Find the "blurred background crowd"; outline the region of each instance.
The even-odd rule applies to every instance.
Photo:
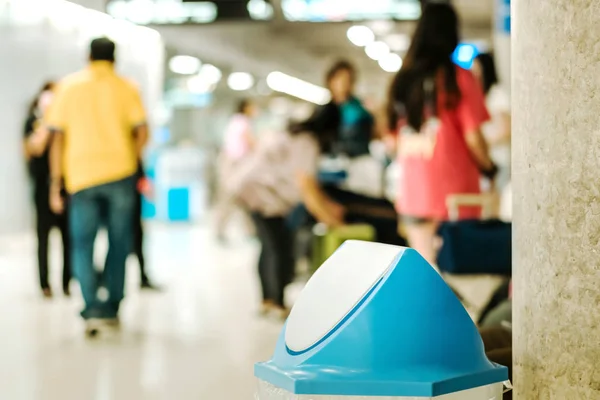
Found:
[[[261,295],[255,307],[261,317],[284,321],[294,300],[287,286],[304,282],[344,239],[360,239],[413,247],[445,276],[480,324],[492,330],[492,348],[510,361],[510,263],[497,266],[444,259],[448,246],[463,246],[471,222],[494,221],[490,226],[473,225],[474,235],[491,234],[491,245],[510,259],[504,228],[510,224],[510,147],[509,32],[500,9],[494,21],[493,2],[392,0],[369,2],[354,1],[264,0],[208,2],[161,0],[62,1],[0,0],[0,28],[9,38],[0,45],[1,57],[18,68],[2,78],[3,105],[0,109],[5,128],[0,187],[3,194],[0,232],[8,237],[36,229],[35,282],[43,298],[57,297],[59,286],[64,296],[84,299],[81,311],[87,335],[96,336],[119,327],[129,254],[138,259],[135,286],[157,292],[179,290],[155,277],[166,264],[148,270],[145,254],[166,243],[145,241],[144,231],[195,225],[207,230],[206,245],[233,254],[249,243],[259,249],[257,257],[246,258],[258,280],[244,283]],[[474,305],[462,281],[451,276],[468,263],[468,275],[502,275]],[[53,227],[61,234],[61,244],[50,239]],[[104,250],[98,251],[98,236],[106,235]],[[60,247],[60,258],[48,255]]]

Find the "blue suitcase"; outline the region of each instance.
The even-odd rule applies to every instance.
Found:
[[[454,196],[448,202],[451,218],[458,219],[457,207],[465,205],[469,206],[480,205],[483,209],[482,214],[485,219],[479,220],[456,220],[442,223],[437,233],[442,238],[442,247],[438,253],[437,262],[440,271],[455,274],[489,274],[510,276],[512,267],[512,224],[494,218],[490,218],[493,214],[494,201],[492,196],[486,195],[471,195],[467,196]]]

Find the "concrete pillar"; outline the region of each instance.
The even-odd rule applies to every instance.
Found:
[[[513,4],[513,96],[513,127],[514,259],[514,376],[517,400],[533,400],[600,399],[600,77],[599,26],[600,4],[597,0],[515,0]]]

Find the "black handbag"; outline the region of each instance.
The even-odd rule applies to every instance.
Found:
[[[489,274],[510,276],[512,267],[512,227],[511,223],[501,221],[497,219],[489,218],[492,214],[493,200],[491,196],[485,195],[469,195],[467,196],[453,196],[449,198],[448,205],[452,220],[441,224],[438,233],[442,240],[442,247],[438,253],[437,264],[440,271],[455,274]],[[457,220],[458,208],[463,205],[470,206],[479,205],[483,207],[483,215],[486,219],[478,220]]]

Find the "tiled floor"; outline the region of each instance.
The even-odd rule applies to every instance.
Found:
[[[57,296],[51,301],[41,300],[37,288],[34,238],[27,235],[0,239],[0,400],[251,400],[254,392],[253,363],[269,358],[281,328],[281,323],[256,318],[257,284],[254,269],[256,246],[253,242],[239,238],[227,248],[216,245],[206,230],[200,227],[155,225],[148,228],[147,253],[152,276],[168,289],[163,293],[142,293],[137,289],[138,269],[135,260],[131,260],[128,273],[128,296],[122,313],[123,329],[119,336],[93,341],[84,339],[82,323],[76,315],[82,303],[76,289],[72,300]],[[53,237],[53,278],[58,289],[60,280],[58,264],[60,241]]]

